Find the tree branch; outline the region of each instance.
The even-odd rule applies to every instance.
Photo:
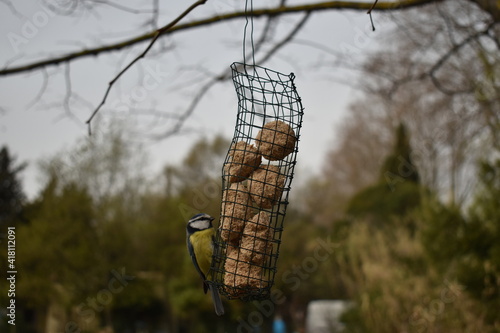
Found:
[[[434,85],[442,92],[448,95],[452,95],[458,93],[466,93],[470,92],[472,88],[460,90],[451,90],[443,86],[439,80],[436,76],[437,71],[447,62],[450,57],[454,55],[458,52],[464,47],[470,43],[476,40],[482,36],[488,35],[489,32],[496,23],[497,22],[493,21],[483,30],[477,32],[469,36],[461,41],[460,43],[456,44],[435,63],[429,71],[429,75]]]
[[[375,0],[373,4],[370,8],[367,13],[369,15],[372,28],[372,31],[375,31],[375,27],[373,22],[372,13],[373,9],[374,9],[378,2],[378,0]]]
[[[311,12],[309,10],[289,34],[273,47],[261,60],[257,62],[257,64],[261,64],[265,62],[269,59],[281,48],[286,44],[293,39],[293,38],[300,30],[306,22],[310,16]]]
[[[98,0],[94,0],[91,2],[102,5],[106,5],[129,13],[136,14],[152,13],[154,9],[149,9],[143,10],[131,8],[127,6],[121,5],[120,3],[110,2],[112,1]]]
[[[244,11],[230,13],[216,16],[187,23],[176,25],[177,21],[172,25],[170,24],[158,30],[154,31],[120,42],[99,47],[88,49],[27,64],[0,70],[0,76],[5,76],[34,70],[90,56],[96,56],[102,53],[123,49],[145,41],[158,38],[161,35],[165,35],[184,30],[201,27],[217,23],[246,17],[249,14]],[[312,4],[261,9],[256,9],[251,13],[253,17],[273,16],[303,12],[313,12],[327,10],[344,10],[348,9],[359,10],[369,10],[374,4],[366,2],[342,1],[326,1]],[[420,6],[430,3],[442,1],[443,0],[403,0],[395,2],[391,1],[378,2],[376,9],[380,11],[397,10]],[[157,31],[161,31],[159,35]]]
[[[206,0],[199,0],[194,3],[175,19],[168,24],[161,28],[155,31],[155,35],[149,44],[143,52],[135,58],[126,66],[109,82],[108,87],[101,102],[93,112],[89,118],[86,122],[88,126],[89,136],[91,133],[91,122],[100,109],[105,103],[111,89],[115,82],[130,68],[138,61],[145,56],[152,47],[159,37],[161,35],[173,27],[182,19],[198,6],[205,4]]]
[[[23,14],[19,12],[11,1],[7,0],[0,0],[0,3],[4,3],[9,9],[11,13],[19,19],[23,19],[25,18]]]
[[[49,79],[49,76],[46,69],[42,69],[43,77],[42,85],[41,86],[37,94],[33,100],[29,103],[28,103],[27,107],[28,109],[32,107],[39,101],[40,101],[47,88]]]
[[[475,3],[482,9],[486,12],[490,14],[490,15],[496,22],[500,22],[500,5],[498,1],[499,0],[470,0]]]
[[[178,118],[176,122],[170,130],[162,134],[155,136],[154,139],[164,139],[179,133],[183,125],[188,118],[194,111],[204,96],[216,83],[223,82],[231,78],[231,70],[225,69],[220,75],[214,76],[200,88],[185,111]],[[278,42],[257,61],[255,65],[262,65],[266,62],[277,52],[291,41],[295,35],[299,32],[310,16],[311,12],[306,12],[304,16],[283,39]],[[265,30],[262,35],[267,33]]]

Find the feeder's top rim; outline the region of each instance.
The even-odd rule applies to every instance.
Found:
[[[283,76],[287,77],[291,80],[295,79],[295,75],[292,71],[290,74],[285,74],[262,66],[245,63],[239,62],[233,62],[230,66],[231,69],[235,72],[241,73],[246,75],[250,75],[251,74],[247,73],[247,68],[256,70],[260,69],[268,73],[272,73],[275,74],[280,77]]]

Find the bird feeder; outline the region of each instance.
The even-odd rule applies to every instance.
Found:
[[[230,299],[257,300],[269,298],[277,270],[277,265],[289,194],[295,168],[303,114],[301,99],[296,90],[293,73],[286,75],[264,67],[242,63],[231,64],[232,76],[238,99],[238,109],[234,135],[222,169],[222,198],[220,218],[211,269],[212,279],[211,283],[217,287],[220,293]]]

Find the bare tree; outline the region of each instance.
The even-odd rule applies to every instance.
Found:
[[[500,128],[499,40],[500,32],[494,19],[469,1],[447,1],[420,9],[417,13],[402,13],[395,18],[397,31],[388,42],[382,43],[378,52],[369,56],[363,67],[363,74],[359,80],[360,97],[351,105],[351,113],[341,126],[339,142],[331,153],[323,176],[333,182],[324,190],[332,194],[324,196],[328,202],[345,203],[345,197],[374,181],[382,158],[387,152],[388,139],[400,122],[404,122],[411,131],[414,160],[417,164],[424,184],[437,192],[450,203],[461,205],[466,201],[474,182],[475,166],[479,158],[487,156],[498,143],[498,132]]]
[[[233,3],[222,10],[213,11],[213,7],[204,4],[222,4],[222,1],[200,0],[186,6],[185,10],[176,16],[162,17],[158,0],[153,0],[149,6],[129,5],[107,0],[82,0],[78,1],[60,0],[45,0],[41,3],[54,15],[62,15],[78,18],[84,15],[98,15],[102,8],[114,9],[118,13],[141,15],[146,32],[126,37],[118,42],[107,43],[97,42],[95,46],[77,47],[76,51],[60,54],[51,54],[34,61],[26,61],[18,66],[12,64],[22,62],[17,57],[6,63],[0,71],[0,76],[8,76],[37,71],[43,74],[44,81],[37,98],[43,94],[49,80],[52,67],[64,64],[64,79],[66,83],[66,92],[62,105],[66,115],[71,115],[73,106],[78,104],[88,109],[89,116],[87,120],[88,124],[105,104],[109,93],[113,86],[128,69],[134,66],[144,57],[158,57],[163,52],[169,53],[175,51],[175,46],[166,44],[155,46],[157,41],[179,33],[232,21],[245,19],[249,17],[266,20],[264,26],[256,40],[256,57],[258,64],[264,64],[290,43],[304,26],[312,13],[335,10],[363,10],[375,13],[383,11],[391,11],[423,6],[430,3],[440,2],[441,0],[370,1],[362,2],[343,1],[331,2],[316,2],[305,5],[288,5],[284,0],[277,1],[267,8],[255,8],[251,11],[245,10],[242,5]],[[86,58],[100,56],[117,51],[124,51],[140,44],[146,44],[129,63],[123,65],[115,76],[110,78],[109,84],[100,103],[96,104],[84,100],[78,93],[73,91],[71,81],[80,79],[71,74],[71,64]],[[218,72],[207,73],[204,82],[193,94],[192,102],[187,104],[183,110],[174,112],[152,108],[137,111],[164,117],[170,125],[157,137],[166,137],[180,132],[185,122],[209,89],[219,82],[226,81],[230,77],[226,69]],[[498,7],[491,1],[469,0],[478,4],[496,20],[498,16]],[[6,0],[2,1],[12,14],[20,17],[24,15],[17,10],[13,2]],[[294,25],[278,19],[286,15],[295,17],[302,14],[302,19],[298,19]],[[276,30],[287,28],[289,32],[284,38],[276,38]],[[206,12],[205,18],[188,20],[193,13],[201,14]],[[11,42],[18,42],[22,36],[10,34]],[[161,20],[167,22],[162,25]]]

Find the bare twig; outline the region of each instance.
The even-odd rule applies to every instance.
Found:
[[[472,0],[470,1],[474,2],[481,8],[491,16],[496,22],[500,22],[500,6],[498,1],[492,0]]]
[[[269,16],[263,29],[263,31],[260,37],[257,41],[255,45],[255,53],[258,53],[261,47],[265,44],[272,32],[272,30],[275,20],[276,16]]]
[[[152,13],[154,11],[151,9],[143,9],[145,10],[131,8],[122,4],[104,0],[93,0],[90,2],[93,2],[97,4],[105,5],[124,11],[129,13],[136,14]]]
[[[371,14],[372,10],[374,9],[378,2],[378,0],[375,0],[374,2],[368,11],[367,14]]]
[[[22,19],[26,17],[22,14],[22,13],[18,11],[12,2],[8,0],[0,0],[0,3],[4,3],[9,9],[11,13],[19,19]]]
[[[164,112],[163,110],[151,107],[149,108],[134,108],[132,113],[136,116],[147,116],[145,117],[154,116],[156,120],[157,119],[178,119],[182,116],[177,113],[169,112],[171,113]],[[112,114],[115,116],[123,115],[125,117],[129,117],[128,113],[125,114],[121,112],[115,110],[107,109],[103,108],[103,110],[108,111],[106,112]]]
[[[216,77],[204,84],[193,98],[187,109],[178,118],[172,129],[161,135],[157,137],[157,139],[166,138],[176,134],[180,131],[182,127],[185,122],[194,111],[204,96],[217,81],[222,81],[226,78],[222,77]]]
[[[63,107],[65,111],[67,117],[74,120],[78,123],[80,123],[80,122],[76,117],[71,110],[71,105],[72,91],[71,78],[70,67],[70,63],[66,63],[65,70],[65,79],[66,91],[65,96],[63,100]]]
[[[84,50],[23,65],[0,70],[0,76],[5,76],[29,71],[39,69],[43,67],[57,65],[61,63],[81,58],[98,55],[102,53],[123,49],[151,39],[158,35],[156,30],[121,42]],[[326,1],[312,4],[261,9],[256,9],[251,13],[254,17],[273,16],[303,12],[311,12],[327,10],[333,10],[352,9],[359,10],[368,9],[372,6],[368,3],[351,1]],[[199,20],[170,27],[167,31],[163,31],[161,35],[174,33],[180,31],[209,25],[220,22],[243,18],[249,14],[244,11],[218,15],[205,19]],[[406,0],[397,2],[387,1],[378,3],[377,9],[387,11],[404,9],[441,1],[442,0]]]
[[[375,0],[373,4],[368,11],[367,14],[369,14],[371,24],[372,28],[372,31],[375,31],[375,27],[373,21],[372,15],[372,11],[375,7],[378,2],[378,0]]]
[[[326,45],[307,39],[294,39],[293,43],[310,47],[316,49],[333,56],[338,57],[342,56],[342,53],[338,51],[328,47]]]
[[[154,9],[137,9],[121,4],[121,3],[108,0],[70,0],[58,1],[42,0],[43,5],[45,6],[55,13],[66,16],[83,13],[86,11],[98,17],[98,14],[95,9],[96,5],[101,5],[111,7],[121,11],[126,12],[133,14],[140,14],[151,13]],[[1,2],[6,0],[0,0]]]
[[[159,0],[153,0],[153,12],[150,23],[153,29],[157,29],[158,28],[158,24],[159,10],[160,12],[159,5]]]
[[[47,88],[48,84],[49,76],[47,71],[45,68],[42,70],[43,78],[42,84],[37,94],[34,99],[30,102],[28,103],[27,107],[28,109],[32,107],[41,99]]]
[[[488,38],[494,42],[498,50],[499,49],[500,51],[500,39],[496,36],[493,34],[492,33],[493,30],[490,30],[487,35]]]
[[[100,109],[105,103],[111,89],[116,81],[130,68],[138,61],[145,56],[155,43],[160,35],[164,33],[170,29],[174,26],[189,13],[197,7],[204,4],[208,0],[199,0],[190,6],[181,14],[175,19],[168,24],[157,30],[154,37],[143,52],[135,58],[126,66],[109,82],[108,87],[101,102],[94,111],[86,122],[87,126],[88,124],[89,136],[91,133],[91,122]]]
[[[442,92],[448,95],[451,95],[459,93],[466,93],[470,92],[473,88],[458,90],[451,90],[443,86],[439,80],[436,76],[436,72],[447,62],[449,58],[455,54],[461,49],[470,43],[476,40],[482,36],[488,35],[490,30],[497,22],[491,22],[485,29],[477,32],[469,36],[461,41],[460,43],[456,44],[441,57],[432,67],[429,72],[429,75],[434,85]]]
[[[179,133],[184,123],[195,110],[202,99],[206,94],[216,83],[225,81],[231,78],[231,74],[229,70],[225,69],[220,75],[212,77],[209,81],[202,85],[183,114],[180,115],[172,129],[160,135],[155,137],[155,139],[163,139]],[[299,32],[310,16],[311,12],[307,12],[304,16],[284,38],[276,44],[255,63],[261,65],[267,61],[291,40]]]
[[[91,102],[77,94],[76,95],[73,91],[72,97],[74,100],[78,102],[82,105],[88,109],[92,109],[94,106]],[[81,122],[78,123],[81,124]]]
[[[310,16],[311,12],[309,11],[308,11],[289,34],[278,43],[274,45],[274,47],[269,51],[267,53],[261,60],[256,63],[261,64],[262,64],[271,58],[276,52],[290,41],[293,39],[293,38],[300,30],[306,22]]]
[[[78,6],[81,3],[78,1],[61,1],[54,4],[52,1],[46,0],[42,0],[42,4],[53,12],[58,14],[59,15],[71,15],[77,10]]]

